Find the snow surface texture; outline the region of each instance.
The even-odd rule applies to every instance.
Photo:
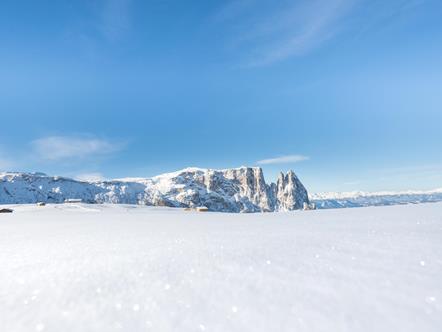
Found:
[[[238,214],[186,212],[181,209],[120,205],[103,205],[63,204],[38,207],[34,205],[13,206],[15,213],[0,215],[0,326],[2,331],[14,332],[31,331],[65,332],[76,331],[218,331],[306,331],[311,332],[440,331],[442,324],[442,203],[385,207],[286,212],[266,214]]]
[[[288,211],[303,208],[304,203],[309,204],[307,191],[292,170],[285,175],[280,173],[277,183],[266,184],[261,167],[242,167],[233,169],[219,170],[189,168],[176,172],[145,179],[124,179],[111,181],[93,182],[84,182],[62,177],[51,177],[41,173],[0,173],[0,204],[34,203],[39,202],[60,203],[68,199],[80,199],[88,203],[112,203],[178,207],[189,207],[206,206],[210,211],[233,212],[255,212]]]
[[[357,207],[372,206],[393,205],[414,203],[437,202],[442,201],[442,188],[429,191],[414,191],[392,192],[377,192],[369,193],[363,192],[319,193],[310,195],[310,200],[315,204],[317,208],[334,208]]]

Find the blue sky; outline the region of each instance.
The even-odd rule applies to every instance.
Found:
[[[310,191],[431,189],[442,185],[442,2],[435,0],[326,0],[276,1],[254,0],[222,1],[152,1],[118,0],[83,1],[6,1],[0,4],[0,169],[43,172],[82,178],[101,177],[149,176],[190,166],[225,168],[245,165],[262,166],[269,181],[281,170],[294,169]]]

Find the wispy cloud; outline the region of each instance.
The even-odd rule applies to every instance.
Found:
[[[55,161],[78,158],[79,159],[95,156],[104,156],[115,152],[121,149],[124,145],[124,144],[96,138],[73,136],[52,136],[41,138],[35,140],[31,143],[34,151],[40,159],[50,161]]]
[[[281,22],[279,29],[269,32],[272,36],[272,41],[265,45],[257,47],[255,57],[249,63],[250,66],[258,66],[265,65],[284,60],[291,57],[305,54],[319,47],[324,43],[333,38],[342,28],[340,25],[340,19],[346,15],[354,4],[355,0],[315,0],[304,4],[295,6],[283,13],[276,14]]]
[[[296,1],[290,0],[277,2],[264,0],[239,0],[227,2],[212,18],[216,24],[225,24],[230,30],[230,44],[237,53],[243,54],[245,67],[268,65],[297,56],[302,56],[322,47],[345,31],[352,30],[356,35],[365,27],[373,25],[369,22],[378,22],[384,17],[391,18],[422,4],[427,0],[402,0],[380,1],[352,0],[302,0]]]
[[[295,163],[308,160],[311,159],[307,156],[299,155],[285,155],[287,156],[282,156],[268,159],[260,160],[256,162],[258,165],[279,164]]]
[[[359,0],[327,0],[289,1],[274,3],[261,0],[243,0],[229,3],[219,11],[215,18],[217,20],[231,21],[236,19],[235,43],[238,48],[247,50],[248,55],[247,66],[261,66],[284,60],[290,57],[304,54],[320,46],[325,42],[335,36],[341,29],[341,19],[345,17]]]

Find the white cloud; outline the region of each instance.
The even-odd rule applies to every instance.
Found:
[[[38,139],[33,141],[32,144],[34,151],[40,159],[52,161],[57,161],[61,160],[78,158],[80,159],[88,157],[101,156],[113,153],[121,149],[123,144],[119,143],[116,143],[101,139],[85,137],[65,136],[51,136]]]
[[[89,182],[95,182],[104,181],[105,179],[105,177],[100,173],[97,172],[93,173],[86,173],[77,175],[75,178],[76,179],[80,181]]]
[[[311,159],[307,156],[299,155],[285,155],[287,156],[282,156],[274,158],[266,159],[257,161],[257,164],[262,165],[274,164],[295,163],[308,160]]]

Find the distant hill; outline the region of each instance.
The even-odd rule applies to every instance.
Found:
[[[434,202],[442,201],[442,188],[429,191],[409,191],[393,192],[389,191],[383,192],[340,192],[342,193],[334,192],[311,194],[309,198],[319,209],[330,208],[337,208],[358,207],[371,206],[392,205],[417,203]]]

